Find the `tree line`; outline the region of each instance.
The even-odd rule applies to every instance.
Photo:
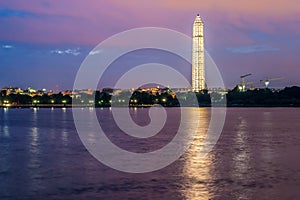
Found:
[[[224,102],[225,98],[227,102],[227,106],[300,106],[300,87],[294,86],[292,87],[287,87],[278,91],[273,91],[269,89],[262,89],[248,90],[244,92],[240,92],[237,87],[225,94],[217,93],[218,92],[209,93],[205,91],[199,93],[187,92],[175,94],[169,89],[164,90],[164,92],[154,94],[150,92],[140,91],[135,91],[132,93],[128,91],[123,91],[118,94],[113,96],[110,92],[104,91],[95,91],[92,95],[82,94],[76,98],[69,95],[64,95],[61,93],[49,95],[45,94],[41,96],[32,96],[21,94],[0,95],[0,104],[10,103],[15,105],[22,104],[32,104],[38,106],[38,104],[71,104],[94,105],[97,107],[124,106],[151,106],[157,104],[166,107],[193,106],[199,106],[208,107],[212,105],[212,100],[215,104],[213,105],[218,105],[218,102]]]

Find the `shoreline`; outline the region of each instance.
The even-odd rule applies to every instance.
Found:
[[[72,104],[41,104],[37,105],[27,104],[20,104],[18,105],[0,105],[0,108],[15,108],[13,109],[20,108],[69,108],[110,108],[111,106],[96,106],[92,105]],[[225,107],[231,108],[258,108],[262,107],[273,108],[281,108],[279,107],[286,108],[294,107],[295,108],[300,107],[300,105],[296,105],[290,104],[292,105],[228,105]],[[160,106],[152,105],[136,105],[134,106],[112,106],[114,107],[122,108],[126,107],[135,108],[145,108],[156,107],[160,107]],[[162,107],[170,108],[189,107],[193,107],[208,108],[213,107],[210,105],[201,105],[199,106],[161,106]],[[214,107],[223,107],[225,106],[212,106]]]

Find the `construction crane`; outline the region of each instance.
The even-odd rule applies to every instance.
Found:
[[[241,83],[238,88],[239,88],[240,91],[243,92],[247,89],[246,88],[245,78],[253,74],[250,73],[248,74],[247,74],[240,76],[241,82]]]
[[[270,81],[280,80],[285,79],[283,77],[279,77],[277,78],[269,78],[264,80],[260,80],[260,83],[263,83],[266,89],[267,89],[270,83]]]

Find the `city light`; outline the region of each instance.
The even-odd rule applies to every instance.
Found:
[[[4,104],[3,105],[4,107],[8,107],[11,106],[10,102],[8,100],[4,100],[3,102]]]

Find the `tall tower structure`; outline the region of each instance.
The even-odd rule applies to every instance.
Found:
[[[198,14],[195,19],[194,23],[193,24],[193,36],[192,41],[193,39],[192,50],[192,90],[195,92],[199,92],[205,89],[206,89],[205,73],[204,62],[204,32],[203,23],[199,15],[200,14]]]

